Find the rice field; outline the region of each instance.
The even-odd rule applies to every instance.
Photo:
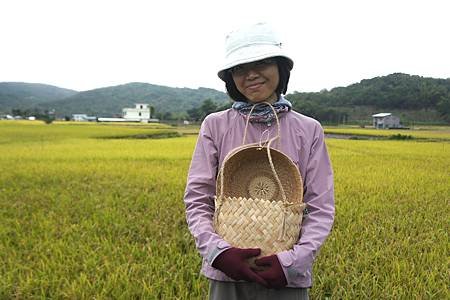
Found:
[[[123,124],[80,124],[1,121],[0,130],[0,299],[206,299],[208,282],[199,274],[200,260],[185,221],[183,195],[186,176],[196,139],[195,135],[153,139],[153,134],[159,137],[179,131],[171,127],[154,124],[127,126]],[[437,130],[442,138],[437,140],[432,132],[427,139],[402,141],[388,140],[350,140],[326,139],[335,174],[336,198],[336,221],[332,232],[317,258],[314,269],[314,285],[310,292],[311,299],[449,299],[449,271],[450,133],[444,128]]]
[[[431,141],[429,140],[438,141],[450,141],[450,127],[419,127],[414,130],[390,129],[392,130],[379,130],[371,128],[339,127],[327,127],[324,131],[328,134],[336,134],[347,135],[357,137],[395,138],[396,136],[405,137],[410,137],[411,139],[424,140]]]

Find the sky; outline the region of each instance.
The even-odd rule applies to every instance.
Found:
[[[11,81],[42,83],[81,91],[133,82],[143,82],[174,87],[205,87],[225,91],[223,82],[216,75],[224,57],[224,43],[227,33],[242,26],[262,22],[269,22],[280,35],[285,49],[294,62],[288,92],[313,92],[356,83],[362,80],[398,72],[437,78],[450,78],[450,0],[338,0],[277,0],[273,1],[235,0],[220,1],[208,0],[0,0],[0,82]]]

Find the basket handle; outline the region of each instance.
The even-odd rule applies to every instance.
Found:
[[[255,107],[261,105],[265,104],[269,106],[272,110],[274,114],[276,120],[277,126],[277,136],[274,137],[274,139],[278,139],[278,147],[280,144],[281,134],[279,120],[278,116],[274,108],[271,103],[264,101],[262,102],[260,102],[253,105],[247,117],[242,144],[243,145],[247,144],[246,143],[247,132],[250,119],[250,117]],[[261,146],[261,139],[259,145]]]
[[[265,146],[267,150],[267,155],[268,159],[271,169],[280,189],[281,195],[284,203],[287,205],[289,204],[282,184],[279,178],[272,160],[270,144],[274,141],[278,139],[278,143],[281,137],[279,119],[273,106],[268,102],[261,102],[252,106],[252,108],[248,116],[244,132],[243,143],[244,144],[240,147],[244,146],[246,139],[246,135],[250,118],[251,112],[252,114],[254,108],[258,105],[264,104],[269,105],[272,109],[274,113],[276,119],[277,125],[277,135],[269,140]],[[224,188],[223,190],[224,180],[223,176],[225,164],[223,164],[219,170],[220,184],[220,194],[219,198],[223,198]],[[262,148],[261,142],[260,140],[259,146]],[[232,151],[233,154],[236,151]],[[224,161],[226,161],[226,157],[225,159]]]
[[[287,198],[282,184],[280,179],[279,178],[272,160],[270,144],[276,139],[276,137],[269,140],[266,147],[267,149],[267,155],[271,169],[276,180],[279,186],[282,197],[285,204],[285,205],[288,204]]]
[[[284,189],[280,180],[277,173],[273,163],[270,151],[270,146],[271,142],[275,140],[276,138],[277,137],[270,139],[267,144],[267,154],[270,165],[274,176],[279,186],[280,190],[283,200],[284,205],[283,208],[283,214],[282,225],[278,239],[281,240],[285,240],[286,236],[286,222],[287,208],[291,203],[288,202]]]
[[[256,106],[265,104],[269,106],[272,110],[274,114],[276,120],[277,126],[277,135],[271,139],[269,139],[269,132],[268,135],[268,140],[266,145],[267,149],[267,154],[270,166],[274,176],[278,184],[283,198],[283,202],[287,204],[287,200],[284,189],[279,178],[273,163],[270,151],[270,144],[278,138],[278,146],[280,145],[281,133],[279,119],[277,114],[272,104],[268,102],[264,101],[253,105],[247,117],[244,133],[242,145],[244,145],[246,141],[246,137],[249,123],[251,114]],[[262,136],[259,142],[259,146],[262,147]],[[221,195],[223,186],[221,181]]]

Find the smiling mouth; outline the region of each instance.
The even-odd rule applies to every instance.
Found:
[[[252,90],[254,90],[260,88],[264,83],[265,82],[260,82],[258,83],[254,83],[247,86],[247,89]]]

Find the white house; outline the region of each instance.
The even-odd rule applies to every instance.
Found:
[[[401,128],[399,116],[398,118],[390,113],[380,113],[372,115],[374,128],[379,129],[380,129]]]
[[[135,103],[135,108],[124,108],[123,111],[123,118],[130,121],[140,121],[144,122],[149,120],[151,119],[151,115],[150,108],[148,104],[144,104],[138,103],[136,105]]]

